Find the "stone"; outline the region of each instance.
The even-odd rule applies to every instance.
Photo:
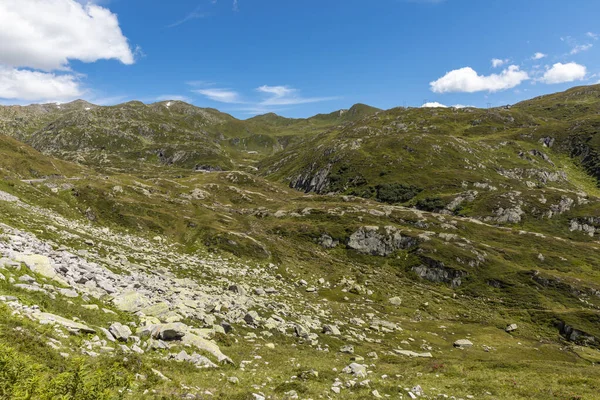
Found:
[[[139,354],[144,354],[144,350],[140,348],[137,344],[133,344],[132,348],[131,346],[132,351],[133,351]]]
[[[310,331],[305,327],[304,326],[299,324],[295,324],[294,329],[296,336],[300,337],[301,338],[308,338],[309,334],[310,336]]]
[[[415,394],[420,397],[425,395],[424,391],[420,385],[415,385],[411,390],[411,392]]]
[[[129,339],[129,337],[132,333],[131,329],[129,327],[118,322],[112,324],[109,328],[109,332],[112,334],[115,339],[120,341],[125,342]]]
[[[113,299],[113,303],[118,309],[122,311],[134,313],[141,310],[149,305],[149,300],[145,296],[138,292],[130,291],[117,296]]]
[[[21,276],[18,279],[18,281],[28,283],[32,283],[36,281],[35,278],[32,277],[26,274]]]
[[[351,364],[344,368],[342,372],[356,376],[358,378],[366,378],[367,376],[367,371],[365,366],[357,363],[351,363]]]
[[[431,358],[433,357],[431,353],[430,352],[420,353],[415,352],[408,350],[394,350],[395,353],[411,357],[422,358]]]
[[[116,340],[115,338],[109,330],[105,328],[101,327],[100,330],[105,336],[107,340],[108,340],[111,342],[115,342]]]
[[[16,261],[24,263],[31,271],[45,277],[56,281],[65,286],[69,286],[67,282],[60,276],[52,265],[51,260],[47,256],[41,255],[28,255],[18,254],[15,258]]]
[[[354,346],[350,345],[344,345],[346,346],[342,346],[339,351],[342,353],[347,354],[354,354]]]
[[[223,363],[233,364],[233,361],[229,357],[222,353],[219,347],[216,343],[192,333],[187,332],[181,340],[184,345],[188,345],[211,354],[217,358],[218,362]]]
[[[246,290],[240,285],[235,284],[230,286],[229,286],[228,290],[234,293],[241,295],[246,295]]]
[[[341,333],[337,326],[333,325],[324,325],[322,331],[323,333],[328,334],[335,336],[337,336],[341,334]]]
[[[402,299],[399,297],[393,297],[389,299],[389,303],[395,306],[400,306],[402,303]]]
[[[88,333],[92,334],[95,333],[95,330],[81,323],[58,316],[50,313],[41,312],[37,311],[30,314],[33,318],[37,320],[42,324],[57,324],[62,326],[66,328],[70,331],[74,333]]]
[[[256,311],[250,311],[244,316],[244,320],[247,324],[256,326],[260,320],[260,317]]]
[[[472,347],[473,345],[473,343],[469,340],[465,339],[461,339],[454,342],[454,347],[463,349]]]
[[[177,322],[178,323],[173,323],[158,325],[155,333],[153,333],[153,337],[166,341],[170,341],[181,340],[186,334],[188,327],[184,324]]]
[[[310,370],[301,372],[299,375],[299,378],[303,380],[317,379],[319,376],[319,372],[313,369],[312,369]]]
[[[505,329],[505,331],[509,333],[517,330],[518,329],[518,325],[516,324],[509,324]]]
[[[71,289],[66,289],[62,288],[58,290],[60,294],[66,297],[71,298],[75,298],[79,297],[79,295],[75,290]]]
[[[388,256],[398,250],[410,248],[418,243],[417,239],[407,236],[403,236],[399,230],[392,226],[388,226],[381,228],[377,226],[363,226],[350,236],[347,246],[361,253],[380,256]]]
[[[225,334],[232,332],[233,328],[231,324],[225,321],[221,321],[220,325],[223,329]]]

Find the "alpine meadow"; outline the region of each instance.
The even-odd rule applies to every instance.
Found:
[[[157,1],[0,0],[0,399],[227,399],[238,400],[347,399],[512,399],[600,400],[600,55],[596,55],[594,25],[600,6],[588,2],[530,1],[545,9],[532,27],[516,23],[529,13],[510,0],[500,29],[498,5],[454,0],[290,2],[209,0],[170,5]],[[489,24],[507,43],[476,35],[471,44],[453,42],[467,33],[461,18],[466,13]],[[411,37],[414,46],[401,42],[396,35],[437,27],[441,30]]]

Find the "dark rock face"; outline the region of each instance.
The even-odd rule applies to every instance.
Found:
[[[299,175],[290,181],[290,187],[294,189],[302,191],[306,193],[313,192],[320,194],[325,192],[329,186],[329,176],[331,168],[331,164],[313,173],[311,172]]]
[[[575,328],[562,321],[557,324],[560,334],[567,340],[581,345],[588,346],[596,346],[600,344],[597,338],[585,332]]]
[[[389,226],[382,228],[375,226],[365,226],[358,229],[355,233],[351,235],[347,245],[349,249],[353,249],[361,253],[379,256],[388,256],[399,250],[407,249],[417,245],[419,241],[412,237],[402,235],[400,231],[395,227]]]
[[[453,287],[457,287],[462,284],[462,280],[467,274],[466,272],[453,269],[445,266],[444,263],[432,259],[427,257],[421,257],[422,264],[411,269],[422,278],[437,283],[444,283],[449,284]]]

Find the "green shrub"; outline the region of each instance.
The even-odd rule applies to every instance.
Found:
[[[444,208],[447,204],[439,197],[429,197],[422,199],[418,200],[416,204],[416,208],[422,210],[431,212],[440,210]]]
[[[395,203],[402,203],[406,202],[410,200],[419,194],[424,189],[412,185],[408,185],[396,183],[391,184],[381,184],[376,187],[377,191],[376,197],[379,201],[392,204]]]

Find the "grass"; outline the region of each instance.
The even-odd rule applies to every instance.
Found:
[[[281,274],[281,280],[294,289],[288,296],[273,297],[273,301],[292,301],[312,316],[326,305],[329,312],[320,322],[337,323],[346,338],[320,336],[318,347],[274,331],[270,337],[239,323],[233,333],[216,339],[237,365],[201,371],[188,364],[164,360],[165,352],[149,352],[141,356],[118,354],[79,358],[75,353],[86,337],[60,337],[55,331],[19,317],[0,304],[0,398],[177,398],[183,393],[212,392],[217,399],[249,399],[258,391],[277,398],[294,389],[303,398],[329,397],[334,379],[351,380],[340,372],[352,357],[337,351],[343,343],[352,343],[369,366],[370,387],[344,388],[339,398],[372,398],[371,390],[395,397],[419,383],[430,397],[439,393],[462,397],[513,399],[590,399],[597,395],[599,350],[565,342],[554,325],[560,320],[599,338],[600,274],[596,239],[568,229],[570,219],[597,215],[599,190],[589,161],[572,153],[570,136],[591,137],[586,145],[595,147],[595,122],[588,114],[597,108],[595,87],[520,104],[510,110],[460,110],[394,109],[383,112],[358,105],[350,114],[330,114],[303,120],[290,120],[271,115],[240,121],[214,110],[202,110],[180,103],[172,106],[131,103],[85,113],[75,105],[51,116],[27,108],[31,121],[16,123],[25,141],[68,160],[84,147],[81,161],[94,169],[47,157],[12,139],[3,139],[0,190],[17,196],[30,207],[0,201],[0,221],[74,250],[86,250],[85,239],[93,239],[100,257],[110,257],[110,245],[129,253],[129,262],[145,264],[146,258],[94,232],[104,227],[123,235],[132,234],[151,241],[158,235],[168,251],[222,258],[231,263]],[[50,299],[0,282],[0,294],[17,296],[21,302],[96,326],[137,320],[132,315],[95,313],[82,307],[82,299]],[[362,255],[346,247],[350,235],[363,225],[398,227],[403,235],[420,238],[418,246],[384,257]],[[442,261],[447,268],[465,272],[462,286],[455,288],[421,279],[411,270],[426,258]],[[303,194],[287,187],[300,174],[311,176],[330,165],[329,184],[321,194]],[[368,320],[369,314],[399,324],[404,331],[389,333],[353,327],[348,320],[355,316]],[[521,222],[500,226],[494,218],[497,209],[518,206],[526,212]],[[174,274],[203,282],[216,278],[199,268],[173,269]],[[237,168],[244,170],[194,174],[190,168],[197,163]],[[302,278],[314,286],[320,277],[332,284],[311,295],[294,284]],[[566,196],[575,201],[573,208],[549,219],[546,214]],[[410,359],[392,352],[396,349],[433,352],[433,359]],[[371,295],[351,293],[339,282],[345,277],[372,291]],[[73,356],[65,359],[46,344],[47,337],[60,340]],[[77,176],[79,180],[54,179],[28,184],[19,180],[52,175]],[[451,210],[441,210],[458,197],[474,191],[478,194]],[[464,351],[453,348],[452,342],[468,337],[476,345]],[[567,178],[544,182],[535,173],[565,173]],[[318,244],[324,233],[340,243],[328,250]],[[184,148],[186,155],[172,165],[160,164]],[[537,140],[555,135],[556,145],[546,149]],[[172,380],[163,383],[150,369],[159,370]],[[318,377],[301,379],[302,371],[317,370]],[[514,334],[503,332],[509,322],[520,325]],[[50,118],[56,122],[50,136],[43,130]],[[31,272],[1,270],[7,278]],[[387,299],[400,296],[403,305],[393,307]],[[588,204],[579,204],[579,191],[588,193]],[[549,163],[531,150],[543,151],[554,164]],[[162,258],[152,268],[170,267]],[[241,382],[236,385],[226,379],[235,376]],[[55,216],[69,219],[62,225]],[[376,351],[377,361],[366,356]],[[105,308],[105,301],[91,301]]]

